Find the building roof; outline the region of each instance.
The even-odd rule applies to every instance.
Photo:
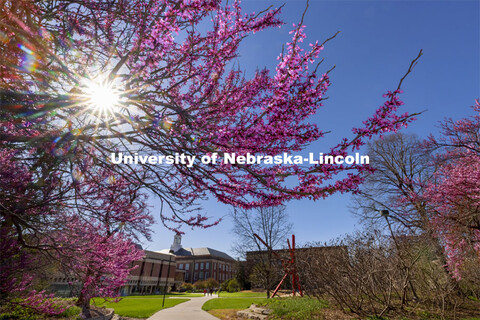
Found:
[[[205,247],[201,248],[181,248],[173,253],[175,256],[180,257],[186,257],[207,256],[211,256],[216,258],[220,258],[228,260],[232,260],[234,261],[235,259],[225,253],[211,248]],[[165,253],[169,252],[168,248],[160,251],[161,253]]]
[[[347,250],[347,246],[343,245],[339,245],[329,246],[327,245],[325,246],[305,247],[295,248],[295,251],[299,251],[302,252],[306,251],[323,250]],[[270,251],[268,250],[257,250],[255,251],[247,251],[246,254],[247,256],[250,255],[264,254]],[[290,250],[285,248],[281,249],[273,249],[272,251],[277,253],[280,254],[290,254]]]
[[[170,260],[175,261],[175,255],[172,254],[167,251],[168,252],[151,251],[147,250],[143,250],[145,254],[145,258],[159,259],[162,260],[166,259],[169,260],[171,255],[171,257],[174,258]]]

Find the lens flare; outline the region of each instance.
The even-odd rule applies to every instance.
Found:
[[[85,96],[87,105],[92,109],[102,115],[112,114],[116,111],[115,109],[119,108],[121,104],[121,93],[115,86],[113,82],[102,79],[85,79],[83,85],[83,95]]]

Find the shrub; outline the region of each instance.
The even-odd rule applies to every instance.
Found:
[[[182,291],[191,292],[195,289],[194,288],[193,284],[184,282],[181,286],[180,289]]]
[[[218,288],[219,284],[219,282],[213,278],[210,278],[205,281],[206,287],[211,288]]]
[[[202,280],[200,280],[196,282],[192,285],[198,290],[202,290],[207,288],[207,284],[206,281]]]
[[[233,278],[232,279],[225,281],[222,283],[221,284],[221,289],[222,291],[233,292],[237,292],[241,290],[241,286],[237,279]]]
[[[72,306],[67,309],[63,312],[57,315],[53,316],[48,316],[44,314],[39,313],[31,309],[20,306],[11,306],[7,310],[3,310],[3,313],[0,313],[0,320],[30,320],[53,319],[65,319],[65,318],[69,319],[73,319],[80,314],[81,308],[76,306]],[[70,301],[64,301],[67,303]]]

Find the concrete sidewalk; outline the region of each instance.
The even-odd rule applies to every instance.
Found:
[[[202,305],[207,301],[213,298],[217,298],[217,295],[211,295],[213,296],[195,297],[191,297],[189,301],[179,304],[173,307],[161,310],[156,313],[147,319],[148,320],[210,320],[219,320],[215,317],[206,312],[201,309]]]

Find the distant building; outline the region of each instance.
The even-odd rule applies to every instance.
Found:
[[[176,279],[176,283],[186,282],[193,283],[199,280],[204,280],[212,278],[221,283],[234,277],[235,273],[234,267],[235,263],[235,259],[223,252],[213,249],[205,247],[201,248],[183,248],[181,244],[181,235],[175,235],[173,243],[169,251],[167,248],[159,252],[164,253],[172,253],[175,257],[177,273]]]
[[[278,284],[284,275],[284,267],[281,260],[282,258],[287,264],[292,259],[290,250],[286,249],[276,249],[271,251],[267,250],[251,251],[246,251],[246,261],[242,262],[246,278],[251,279],[252,274],[260,270],[264,270],[258,274],[263,277],[255,283],[251,283],[252,288],[261,287],[265,290],[268,285],[272,290],[272,286]],[[295,248],[295,259],[297,271],[300,277],[300,283],[306,279],[302,279],[302,271],[298,264],[299,261],[305,262],[314,259],[319,259],[331,257],[339,257],[348,260],[348,250],[346,246],[323,246],[319,247]],[[289,276],[281,287],[284,289],[292,287]],[[264,278],[268,273],[268,279]]]
[[[277,254],[281,258],[285,260],[290,260],[290,250],[286,249],[274,249],[271,254],[269,250],[253,251],[246,251],[246,260],[247,264],[255,264],[259,262],[263,262],[271,259],[277,263],[281,266],[281,262],[276,255],[273,254],[273,252]],[[336,254],[340,254],[347,257],[348,251],[346,246],[322,246],[320,247],[315,247],[295,248],[295,256],[302,255],[316,255],[327,254],[331,255]]]
[[[182,248],[180,235],[176,235],[170,249],[155,252],[155,251],[144,250],[145,255],[143,259],[134,262],[133,265],[137,267],[130,272],[127,283],[120,290],[119,295],[132,295],[153,294],[167,292],[178,287],[184,282],[188,282],[193,283],[199,280],[204,280],[212,278],[221,283],[234,277],[235,273],[234,270],[235,260],[227,254],[223,252],[209,248]],[[59,296],[71,297],[77,294],[80,288],[78,282],[75,278],[67,276],[61,273],[56,273],[49,277],[50,285],[50,290],[54,292]]]
[[[120,290],[119,295],[136,295],[161,293],[165,291],[168,292],[172,289],[175,283],[176,269],[176,265],[175,256],[169,253],[163,253],[144,250],[145,255],[143,259],[134,262],[133,265],[137,266],[130,274],[127,282]],[[79,289],[79,285],[75,278],[69,277],[59,273],[50,278],[50,290],[56,293],[56,295],[68,297],[77,295]]]
[[[121,295],[142,294],[151,294],[163,292],[169,292],[173,287],[175,283],[176,269],[176,265],[175,256],[169,253],[163,253],[144,250],[146,256],[141,260],[133,263],[138,267],[130,272],[128,283],[121,289]]]

